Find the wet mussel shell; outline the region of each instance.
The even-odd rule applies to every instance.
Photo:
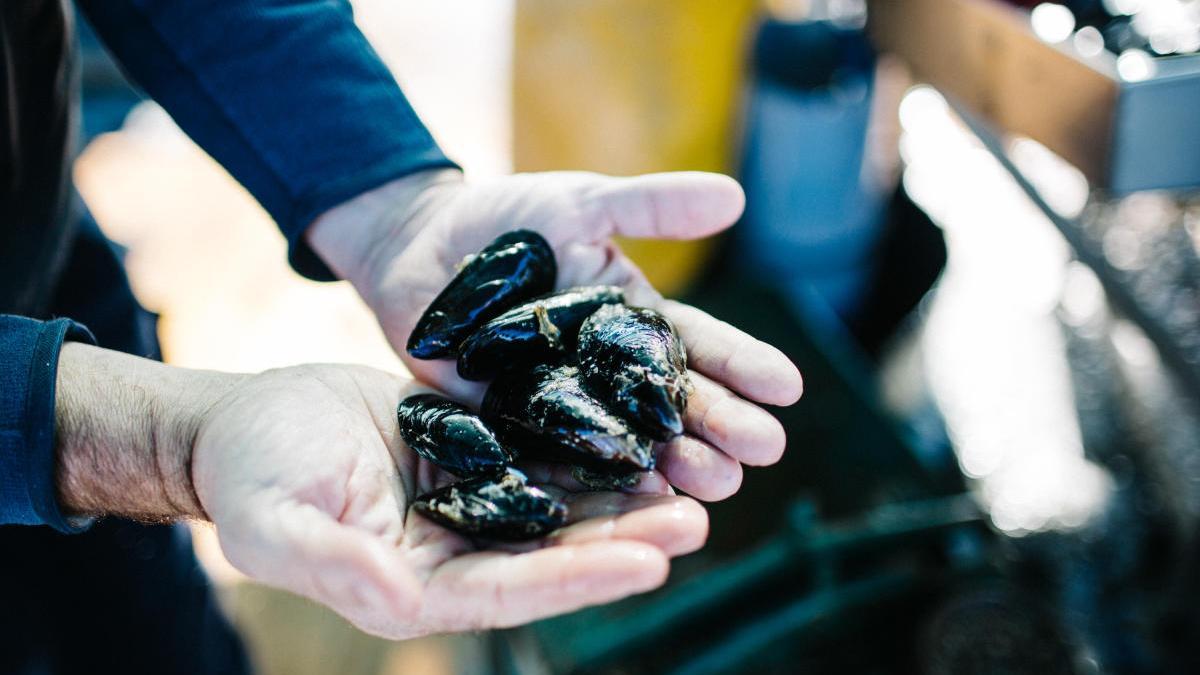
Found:
[[[557,274],[557,267],[552,249],[542,236],[529,230],[516,230],[501,235],[467,262],[449,284],[434,300],[420,318],[407,343],[407,352],[418,359],[437,359],[455,355],[461,342],[489,320],[515,305],[552,291]]]
[[[461,344],[457,364],[458,375],[469,380],[490,380],[506,369],[525,368],[549,362],[575,351],[578,332],[585,319],[604,305],[624,302],[624,294],[620,288],[613,286],[592,286],[573,288],[538,298],[517,306],[489,321]]]
[[[596,491],[619,491],[631,489],[638,485],[644,473],[640,471],[604,471],[576,465],[572,468],[571,475],[584,489]]]
[[[510,371],[493,382],[485,394],[481,415],[502,441],[515,449],[519,456],[584,466],[596,471],[611,472],[646,471],[653,469],[656,462],[652,440],[638,434],[622,419],[583,389],[577,368],[570,366],[539,366],[529,371]]]
[[[626,419],[639,431],[658,441],[669,441],[683,432],[683,420],[689,388],[684,348],[676,330],[667,318],[654,310],[613,304],[604,306],[586,320],[580,330],[578,341],[580,374],[586,389]]]
[[[496,473],[513,462],[513,456],[497,439],[481,418],[460,404],[434,394],[418,394],[404,399],[397,408],[399,432],[404,442],[419,455],[443,469],[461,477]]]
[[[496,474],[475,477],[441,488],[418,497],[413,505],[417,512],[436,523],[461,534],[501,541],[525,541],[543,537],[566,523],[568,512],[566,503],[538,488],[527,484],[525,476],[519,471],[510,468]]]

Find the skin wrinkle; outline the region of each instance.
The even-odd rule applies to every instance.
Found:
[[[57,471],[59,478],[59,500],[69,512],[84,515],[116,514],[156,523],[179,517],[200,517],[204,515],[189,475],[192,447],[199,418],[196,404],[205,402],[213,381],[203,372],[193,371],[187,399],[180,397],[176,371],[132,357],[115,357],[100,349],[72,343],[65,346],[60,359],[56,435]],[[86,360],[93,355],[99,359],[94,364]]]
[[[428,527],[416,528],[421,530],[420,535],[408,543],[408,547],[414,549],[419,549],[430,543],[438,533],[431,522]],[[420,517],[413,508],[409,508],[405,512],[408,517],[406,517],[406,524],[413,516]],[[406,527],[406,535],[410,529]]]
[[[414,562],[413,568],[421,573],[417,576],[424,584],[429,584],[435,571],[445,562],[458,555],[477,550],[475,546],[467,539],[456,536],[426,520],[412,528],[406,528],[405,538],[400,545],[408,559]],[[422,530],[417,537],[409,537],[413,529]],[[419,565],[414,559],[423,556],[429,558]],[[414,509],[409,509],[409,513],[414,513]],[[431,556],[430,552],[437,552]]]
[[[386,539],[394,525],[389,519],[389,515],[406,507],[400,499],[390,504],[388,497],[397,497],[393,488],[395,475],[383,469],[370,461],[362,461],[351,470],[347,485],[348,495],[347,506],[338,516],[337,521],[355,526],[362,530]],[[387,486],[387,492],[380,492],[380,484]],[[370,455],[364,453],[364,458]]]
[[[391,430],[393,420],[390,414],[385,424],[381,424],[382,420],[377,416],[377,406],[372,405],[366,393],[359,382],[352,378],[348,378],[357,393],[365,409],[371,411],[381,440],[396,464],[404,461],[407,465],[417,460],[413,452],[403,453],[393,451],[399,442],[398,435]],[[410,470],[400,471],[393,467],[393,472],[387,475],[389,485],[397,499],[397,505],[401,512],[405,512],[409,503],[416,497],[415,486],[410,476],[415,472]],[[400,487],[400,491],[395,490],[397,483]]]
[[[618,220],[614,215],[613,210],[615,200],[605,198],[609,187],[603,184],[597,184],[587,191],[588,197],[581,202],[581,208],[584,212],[585,222],[594,220],[603,226],[599,228],[595,228],[598,236],[593,241],[598,241],[613,236],[618,230]],[[589,210],[592,215],[588,214]]]
[[[511,604],[507,591],[507,586],[498,580],[508,577],[512,563],[513,558],[503,558],[504,562],[498,574],[494,574],[488,582],[490,584],[494,607],[509,608]],[[477,616],[476,620],[481,624],[487,623],[483,616]]]
[[[659,192],[650,190],[647,194],[640,195],[636,198],[645,200],[646,208],[641,210],[649,214],[648,228],[648,233],[670,239],[674,239],[680,236],[680,232],[664,231],[663,224],[674,220],[664,216],[664,206]],[[687,221],[677,223],[681,227]]]
[[[684,436],[672,440],[664,450],[660,460],[668,465],[678,463],[706,475],[706,479],[699,484],[695,484],[695,473],[681,474],[679,487],[703,501],[718,501],[727,498],[736,492],[743,478],[741,464],[710,445],[701,440]],[[669,466],[666,471],[672,471]],[[719,471],[717,475],[712,474]]]
[[[176,504],[170,493],[167,483],[167,478],[163,466],[162,455],[165,450],[165,443],[160,442],[157,425],[151,425],[151,455],[154,461],[155,474],[157,477],[159,488],[162,492],[167,503],[171,508],[171,513],[181,515],[185,512]]]
[[[699,425],[701,432],[706,436],[710,435],[720,438],[721,434],[715,433],[709,422],[709,418],[717,407],[728,400],[728,396],[725,392],[721,392],[718,398],[710,403],[706,408]]]
[[[718,399],[707,408],[698,433],[719,447],[733,446],[737,448],[735,458],[748,465],[761,466],[777,461],[783,449],[784,441],[781,428],[775,419],[757,410],[748,407],[736,396],[722,389]],[[753,433],[744,425],[730,427],[729,422],[738,415],[748,420],[759,419]],[[710,417],[714,420],[710,425],[707,421]],[[747,438],[748,433],[754,437]]]
[[[417,223],[427,222],[431,219],[423,217],[437,205],[437,196],[448,186],[462,181],[462,173],[456,170],[447,170],[430,177],[427,185],[419,191],[408,207],[402,212],[381,211],[375,218],[377,222],[392,221],[400,224],[394,227],[371,227],[368,231],[380,229],[382,233],[366,239],[369,243],[366,254],[353,253],[348,257],[352,260],[363,260],[362,264],[358,266],[369,281],[367,287],[380,287],[379,278],[387,273],[389,266],[383,263],[391,262],[396,251],[405,251],[415,236],[413,229]],[[349,271],[355,268],[343,260],[326,261],[336,266],[342,276],[349,278]],[[406,185],[406,191],[414,189]],[[310,232],[317,228],[310,228]]]
[[[136,387],[143,398],[150,419],[152,450],[159,481],[165,499],[174,510],[173,515],[187,517],[191,516],[198,517],[204,515],[191,484],[190,473],[191,444],[183,441],[188,435],[185,430],[179,440],[169,439],[171,426],[162,422],[170,418],[162,413],[163,401],[156,402],[142,387]],[[186,506],[177,501],[173,486],[177,486],[187,502]],[[177,454],[173,457],[170,451],[174,448],[182,448],[186,453],[181,457]],[[180,409],[185,407],[181,404],[176,404]]]
[[[355,472],[359,466],[356,461],[356,469],[346,473],[341,492],[342,496],[340,508],[336,509],[337,513],[336,520],[339,522],[347,522],[347,514],[353,505],[352,500],[348,497],[353,493],[351,485],[355,476]],[[319,376],[315,379],[323,386],[336,398],[340,393],[339,389],[335,387],[325,380],[324,376]],[[361,391],[357,387],[352,385],[353,389],[359,392],[362,399]],[[364,405],[369,411],[370,407],[366,403],[365,398],[363,398]]]
[[[460,604],[445,601],[436,597],[423,606],[422,619],[421,623],[430,627],[432,631],[437,632],[452,626],[459,626],[465,631],[482,630],[488,627],[480,619],[473,610],[476,605]],[[442,589],[444,593],[453,594],[462,587],[461,573],[447,568],[452,565],[441,565],[434,570],[427,581],[429,587]],[[458,611],[448,615],[444,613],[439,615],[432,610],[436,607],[440,609],[457,607]],[[495,588],[489,589],[493,602],[495,599]],[[463,595],[470,596],[475,589],[468,589]],[[458,584],[453,583],[455,575],[459,575]]]
[[[228,391],[212,396],[211,400],[200,408],[195,418],[195,423],[186,434],[185,445],[189,450],[186,462],[186,472],[187,486],[195,500],[201,519],[206,521],[211,520],[207,511],[201,502],[195,486],[194,469],[194,450],[197,445],[200,432],[200,421],[209,418],[213,411],[224,398]],[[216,387],[215,383],[210,383],[204,390],[212,389]]]
[[[343,501],[338,511],[337,522],[347,522],[347,515],[354,506],[354,501],[346,496],[356,494],[351,485],[359,475],[359,471],[376,472],[376,467],[364,467],[360,462],[364,455],[360,455],[354,469],[348,472],[342,487]],[[357,393],[364,409],[370,411],[376,423],[376,427],[380,426],[374,409],[358,382],[343,371],[337,371],[337,375],[352,390]],[[315,379],[335,397],[340,397],[342,390],[329,382],[322,374]],[[402,510],[410,499],[411,489],[402,472],[395,476],[404,484],[405,498],[399,502],[399,506]],[[384,444],[389,450],[390,456],[390,446],[380,431],[380,437]],[[347,407],[346,412],[352,414],[351,410]],[[352,438],[349,442],[354,442]]]
[[[342,500],[342,505],[334,519],[342,523],[349,523],[348,516],[353,506],[353,500],[347,497]],[[352,484],[354,483],[355,473],[358,469],[358,464],[357,466],[346,474],[342,489],[342,493],[347,496],[352,494]]]

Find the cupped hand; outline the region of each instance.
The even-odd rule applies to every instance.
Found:
[[[201,506],[215,525],[222,548],[233,565],[259,581],[305,595],[327,605],[364,630],[393,640],[433,633],[510,626],[655,588],[665,580],[669,558],[700,548],[708,531],[704,509],[688,498],[663,494],[665,485],[644,484],[653,494],[599,493],[568,495],[572,523],[543,541],[518,547],[480,550],[470,541],[422,518],[409,506],[416,495],[453,480],[408,449],[399,438],[395,410],[400,399],[424,389],[407,379],[363,366],[298,366],[245,377],[214,401],[203,414],[192,450],[192,483]],[[567,494],[554,485],[560,470],[533,466],[531,482]]]
[[[404,353],[405,343],[423,311],[456,273],[456,265],[504,232],[523,227],[541,233],[554,248],[559,264],[558,289],[596,283],[623,286],[629,303],[658,309],[675,323],[685,344],[694,388],[685,418],[685,433],[660,452],[658,468],[672,484],[702,500],[720,500],[739,489],[744,465],[765,465],[777,462],[785,448],[785,434],[779,423],[756,404],[791,405],[802,395],[802,381],[798,370],[780,351],[695,308],[663,298],[613,242],[613,236],[678,240],[710,236],[732,225],[742,213],[744,198],[740,186],[729,177],[695,171],[620,178],[580,172],[522,174],[479,183],[464,182],[457,171],[441,171],[415,175],[363,195],[323,215],[308,231],[308,241],[339,275],[351,281],[377,316],[388,339],[416,376],[463,399],[478,403],[483,387],[458,378],[453,361],[419,361]]]

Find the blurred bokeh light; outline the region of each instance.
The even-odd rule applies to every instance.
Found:
[[[903,181],[912,196],[944,230],[951,255],[939,286],[930,303],[922,341],[930,385],[946,419],[962,471],[973,480],[976,493],[998,529],[1016,535],[1048,529],[1076,528],[1101,512],[1112,486],[1107,471],[1085,458],[1056,311],[1065,294],[1075,311],[1086,312],[1086,289],[1067,292],[1068,269],[1077,275],[1089,273],[1070,266],[1069,247],[980,142],[959,122],[942,96],[930,87],[918,86],[909,91],[898,109],[902,126],[901,151],[907,165]],[[1078,214],[1087,198],[1087,185],[1081,174],[1032,141],[1022,140],[1011,150],[1015,160],[1040,173],[1053,172],[1055,207]]]

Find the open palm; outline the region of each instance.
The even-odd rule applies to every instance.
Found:
[[[707,536],[705,510],[688,498],[664,494],[667,486],[649,481],[643,488],[653,494],[567,494],[553,468],[534,467],[530,479],[569,498],[572,523],[545,540],[532,544],[480,551],[471,542],[420,517],[409,507],[415,496],[453,479],[409,450],[397,435],[396,402],[425,388],[405,378],[364,367],[298,366],[246,377],[207,411],[193,450],[193,480],[199,501],[216,526],[223,550],[236,567],[260,581],[302,594],[329,606],[366,631],[396,640],[431,633],[514,625],[653,588],[665,581],[669,557],[696,550]]]
[[[735,493],[742,480],[741,464],[764,465],[777,461],[785,448],[784,429],[754,402],[788,406],[799,398],[803,384],[796,368],[780,351],[690,306],[663,299],[612,241],[613,236],[667,239],[688,239],[708,236],[729,227],[740,215],[745,202],[739,185],[730,178],[715,174],[687,172],[616,178],[579,171],[515,175],[483,183],[468,183],[453,179],[433,183],[409,203],[366,225],[374,231],[358,238],[373,242],[360,264],[339,272],[351,279],[376,314],[387,337],[416,376],[466,401],[478,403],[483,387],[458,378],[453,361],[418,361],[404,354],[404,345],[420,315],[456,272],[464,257],[477,251],[503,232],[523,227],[541,233],[555,250],[559,263],[558,289],[595,283],[623,286],[630,304],[656,308],[675,322],[685,343],[694,386],[685,420],[686,435],[674,440],[660,452],[658,467],[671,483],[702,500],[718,500]],[[318,249],[332,237],[355,238],[344,228],[323,228],[318,220],[310,239]]]

